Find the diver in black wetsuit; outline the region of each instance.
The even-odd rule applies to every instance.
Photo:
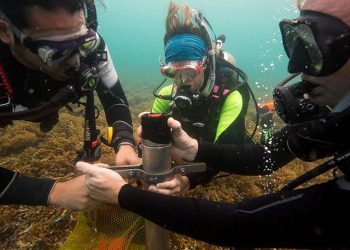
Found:
[[[295,180],[278,192],[233,204],[190,198],[167,196],[138,189],[129,185],[115,172],[82,162],[77,163],[77,168],[86,174],[86,183],[92,197],[104,201],[117,203],[122,207],[138,214],[172,231],[214,244],[225,246],[244,247],[320,248],[348,249],[350,245],[349,233],[346,227],[350,222],[350,145],[349,141],[350,113],[350,11],[348,0],[301,0],[297,2],[300,10],[300,17],[293,20],[284,20],[280,22],[283,44],[289,58],[288,69],[290,73],[303,72],[301,82],[286,87],[286,81],[278,85],[274,92],[274,100],[277,113],[289,124],[274,134],[265,147],[253,144],[245,145],[220,145],[192,139],[182,130],[179,122],[169,117],[168,123],[173,135],[172,157],[192,161],[202,161],[223,171],[252,175],[267,174],[278,169],[296,157],[309,161],[328,157],[332,157],[313,171]],[[294,191],[295,187],[318,174],[336,167],[338,171],[332,180]],[[328,110],[327,105],[333,109]]]
[[[102,38],[96,31],[97,25],[95,3],[90,0],[76,0],[72,1],[52,0],[18,1],[14,0],[0,0],[0,128],[12,124],[12,120],[27,120],[40,123],[41,131],[49,131],[58,121],[58,110],[70,102],[77,102],[91,89],[96,91],[105,111],[108,125],[114,128],[114,133],[110,145],[116,152],[116,164],[135,164],[140,161],[135,152],[131,116],[126,98],[106,45]],[[49,179],[26,177],[4,168],[0,167],[0,204],[18,204],[41,205],[53,204],[75,209],[91,208],[97,204],[88,195],[81,176],[66,182],[59,182]],[[92,79],[97,81],[83,81],[81,79]]]

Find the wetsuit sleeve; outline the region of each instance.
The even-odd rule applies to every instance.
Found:
[[[12,171],[5,168],[0,167],[0,204],[7,204],[30,205],[48,205],[48,198],[51,191],[56,181],[51,179],[30,177],[20,175],[20,174]]]
[[[158,98],[155,98],[155,99],[152,106],[151,112],[154,113],[168,113],[170,110],[169,106],[170,102],[170,100],[166,100]],[[158,94],[160,95],[167,96],[171,95],[172,89],[172,84],[161,89]]]
[[[200,162],[205,162],[208,167],[208,171],[199,174],[197,173],[188,175],[190,182],[190,189],[200,184],[209,182],[215,174],[221,171],[231,173],[245,175],[264,175],[269,174],[283,166],[296,157],[289,152],[287,141],[290,136],[295,133],[298,128],[297,126],[287,126],[281,130],[278,131],[268,140],[266,144],[247,144],[233,145],[213,143],[203,141],[199,141],[199,147],[195,161]]]
[[[108,125],[109,126],[113,127],[113,132],[112,147],[117,148],[123,144],[129,144],[133,146],[135,145],[133,134],[133,130],[131,114],[125,94],[109,53],[107,46],[104,48],[107,52],[108,57],[107,61],[100,62],[98,66],[100,79],[96,91],[103,107],[105,111]]]
[[[137,214],[169,230],[215,245],[253,248],[257,247],[308,248],[324,248],[324,246],[332,246],[339,249],[349,246],[348,231],[338,226],[339,221],[349,221],[350,197],[348,191],[341,190],[334,181],[312,186],[308,188],[275,193],[251,199],[247,199],[242,202],[233,204],[186,197],[179,197],[163,195],[158,193],[148,192],[125,184],[120,191],[118,200],[121,207]]]
[[[237,145],[217,144],[200,141],[198,150],[195,161],[205,162],[209,166],[217,170],[232,173],[246,175],[262,175],[269,174],[283,166],[295,158],[290,152],[288,148],[287,141],[290,136],[295,133],[298,128],[297,126],[286,126],[271,137],[266,144],[247,144]]]

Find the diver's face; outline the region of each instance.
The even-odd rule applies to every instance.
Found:
[[[77,32],[85,25],[85,19],[83,11],[78,11],[72,14],[62,8],[51,11],[49,11],[39,7],[32,7],[28,12],[29,27],[22,30],[24,35],[33,39],[39,39],[44,37],[57,36],[68,36]],[[42,71],[57,80],[67,80],[69,77],[64,72],[80,63],[77,55],[73,55],[69,57],[61,64],[55,67],[50,67],[43,62],[39,57],[39,56],[33,53],[13,38],[12,42],[9,44],[12,52],[16,58],[18,60],[25,65],[30,68]]]
[[[327,76],[319,77],[314,76],[310,76],[303,74],[302,78],[316,85],[316,86],[313,90],[308,96],[317,103],[324,105],[329,105],[334,106],[340,101],[342,97],[350,91],[350,58],[345,65],[339,70],[334,73]]]
[[[309,98],[320,104],[324,105],[328,105],[335,106],[342,98],[346,94],[350,91],[350,58],[340,69],[333,73],[322,77],[311,76],[304,74],[302,76],[303,79],[308,81],[316,85],[312,92],[309,94]],[[347,0],[332,1],[324,0],[320,0],[316,1],[312,0],[299,0],[298,8],[301,10],[299,11],[308,10],[325,13],[334,16],[338,18],[344,22],[350,27],[349,20],[349,1]]]
[[[201,63],[200,61],[178,61],[171,64],[177,69],[176,70],[174,78],[174,82],[177,87],[184,85],[188,85],[191,86],[191,92],[194,93],[198,93],[200,89],[203,85],[204,79],[204,68]]]

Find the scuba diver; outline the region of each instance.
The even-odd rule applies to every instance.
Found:
[[[94,90],[96,91],[105,111],[108,125],[114,129],[111,137],[109,146],[113,147],[116,153],[115,164],[131,164],[140,162],[135,151],[131,116],[126,98],[106,45],[103,39],[96,31],[97,25],[95,4],[93,0],[76,0],[72,1],[54,0],[36,0],[32,1],[0,0],[0,126],[4,127],[12,124],[14,120],[24,120],[40,123],[41,130],[45,132],[50,130],[59,120],[59,110],[70,103],[77,103],[85,105],[85,118],[84,147],[77,159],[91,161],[98,159],[100,155],[100,144],[95,122]],[[83,175],[66,182],[59,182],[49,179],[25,177],[16,172],[0,167],[0,204],[11,204],[44,205],[52,204],[71,209],[83,209],[96,207],[97,203],[89,197],[83,181]],[[82,97],[86,98],[86,104],[79,101]]]
[[[213,244],[225,246],[245,247],[318,248],[348,249],[350,245],[349,234],[345,227],[350,223],[350,144],[349,140],[350,112],[350,11],[348,0],[297,0],[300,13],[299,18],[281,20],[280,25],[284,48],[289,59],[288,71],[293,74],[274,89],[274,105],[277,113],[288,124],[270,138],[269,143],[263,146],[255,144],[225,145],[190,138],[175,119],[169,118],[168,123],[172,133],[172,144],[171,151],[173,159],[178,158],[189,161],[201,161],[222,171],[230,171],[238,174],[261,175],[270,173],[282,167],[295,158],[299,158],[305,161],[324,159],[323,163],[299,177],[276,192],[232,204],[188,197],[180,197],[165,195],[136,188],[126,183],[118,173],[106,168],[100,168],[84,162],[77,162],[77,169],[86,174],[86,183],[93,198],[117,204],[169,230]],[[299,187],[300,185],[322,173],[333,170],[333,175],[328,181]],[[288,81],[301,73],[302,80],[293,84]]]
[[[165,63],[161,63],[160,70],[165,79],[153,92],[156,98],[151,109],[152,113],[166,113],[180,121],[184,129],[191,137],[223,144],[236,144],[253,143],[252,138],[247,133],[245,121],[250,97],[250,89],[247,82],[246,74],[236,66],[236,60],[231,54],[223,50],[222,46],[225,41],[225,36],[221,35],[217,39],[207,20],[201,13],[187,5],[178,5],[171,1],[169,6],[168,15],[166,19],[166,33],[164,37],[165,57]],[[199,173],[191,174],[187,176],[177,176],[173,180],[158,184],[160,191],[169,194],[181,194],[201,183],[210,181],[218,172],[209,168],[207,174]],[[171,80],[171,84],[163,87],[167,80]]]

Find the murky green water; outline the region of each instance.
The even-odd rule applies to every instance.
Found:
[[[187,0],[188,4],[204,13],[215,31],[216,35],[225,34],[226,38],[224,49],[234,54],[240,67],[248,74],[250,84],[256,92],[259,98],[272,93],[272,87],[279,81],[285,77],[287,73],[286,69],[287,59],[282,46],[278,23],[281,19],[295,17],[298,15],[294,0]],[[106,1],[106,8],[98,6],[100,28],[98,29],[109,45],[112,57],[116,66],[123,84],[127,90],[128,85],[139,85],[152,87],[157,85],[162,78],[159,72],[159,56],[163,54],[163,38],[165,31],[165,18],[167,13],[169,0],[130,1],[126,0],[110,1]],[[183,3],[181,0],[176,3]]]

